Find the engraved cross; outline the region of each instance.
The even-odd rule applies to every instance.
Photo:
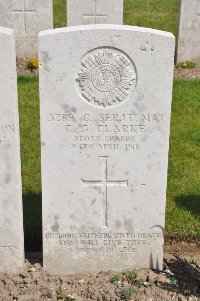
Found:
[[[31,9],[26,9],[26,0],[21,0],[21,7],[23,8],[19,9],[14,9],[14,13],[18,14],[22,14],[23,18],[24,26],[24,31],[27,32],[27,20],[26,18],[28,13],[29,13],[33,14],[35,11],[34,9],[30,10]]]
[[[128,179],[126,180],[118,180],[112,181],[114,180],[108,180],[108,156],[100,156],[100,157],[102,161],[102,176],[101,180],[87,180],[81,179],[82,184],[83,186],[92,187],[100,187],[102,188],[103,196],[103,209],[104,207],[103,214],[103,225],[104,227],[108,227],[108,187],[128,187]]]
[[[83,18],[86,18],[84,19],[89,18],[90,20],[90,18],[92,19],[94,24],[97,24],[98,19],[102,18],[106,18],[108,16],[106,15],[97,14],[97,0],[93,0],[93,14],[83,14]]]

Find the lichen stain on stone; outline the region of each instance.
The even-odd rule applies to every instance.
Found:
[[[5,184],[9,184],[11,181],[11,177],[9,173],[6,173],[4,181],[5,181]]]
[[[130,232],[133,231],[133,222],[131,218],[129,219],[128,219],[124,217],[124,225],[128,232],[129,230]]]
[[[77,109],[74,107],[72,107],[71,110],[74,114],[75,113],[77,112]]]
[[[9,204],[9,200],[8,199],[4,199],[2,202],[3,206]]]
[[[100,195],[102,193],[102,189],[101,188],[96,186],[95,188],[94,186],[94,190],[96,190]]]
[[[94,203],[95,205],[96,200],[97,199],[93,199],[91,203],[93,207]]]
[[[65,113],[70,114],[68,113],[72,113],[71,112],[69,105],[65,104],[61,107],[64,109]]]
[[[11,148],[11,143],[9,142],[5,145],[5,149],[8,150]]]
[[[147,141],[148,137],[146,134],[141,140],[144,142]]]
[[[49,57],[49,53],[44,51],[43,53],[42,51],[42,58],[44,65],[45,66],[43,66],[45,71],[50,72],[50,69],[48,65],[51,60],[53,60]]]
[[[58,232],[59,231],[59,227],[58,220],[59,219],[58,215],[55,215],[54,220],[55,218],[55,223],[51,228],[53,232]]]
[[[120,220],[116,220],[115,222],[115,226],[118,230],[122,225]]]
[[[70,105],[64,104],[62,107],[66,114],[70,114],[74,113],[74,115],[77,111],[77,109],[75,107],[71,106],[73,107],[68,106]]]

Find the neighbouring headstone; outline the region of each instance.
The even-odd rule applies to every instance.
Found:
[[[6,28],[0,27],[0,92],[0,159],[0,272],[16,273],[22,271],[24,260],[24,248],[23,225],[22,202],[21,167],[20,166],[20,150],[19,127],[17,91],[16,60],[14,31]]]
[[[123,0],[71,0],[67,0],[67,20],[68,26],[80,25],[95,24],[123,24]]]
[[[150,266],[161,269],[163,258],[163,237],[165,214],[169,137],[175,38],[171,33],[137,27],[113,25],[88,25],[42,32],[39,38],[41,112],[42,174],[43,204],[43,233],[44,269],[52,273],[59,274],[85,272],[98,272],[102,270],[123,270]]]
[[[0,26],[3,26],[13,28],[15,31],[16,40],[17,56],[23,58],[33,57],[38,55],[38,34],[41,30],[45,30],[53,28],[53,15],[52,0],[10,0],[6,1],[4,0],[0,0]]]
[[[187,60],[196,62],[200,62],[200,0],[182,0],[181,5],[179,23],[178,48],[177,46],[177,61],[178,63],[183,62]]]

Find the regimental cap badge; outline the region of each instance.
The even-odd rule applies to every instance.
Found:
[[[103,108],[107,108],[117,106],[124,102],[129,93],[130,89],[135,88],[137,79],[136,69],[133,63],[130,58],[121,51],[117,49],[109,48],[98,48],[87,53],[82,59],[79,66],[78,75],[76,79],[77,86],[83,98],[89,103],[94,106]]]

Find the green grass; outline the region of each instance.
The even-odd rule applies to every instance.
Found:
[[[22,171],[23,181],[23,192],[33,191],[37,193],[41,191],[40,166],[40,151],[39,153],[40,146],[39,135],[40,137],[39,116],[39,96],[38,77],[27,77],[23,76],[18,79],[19,95],[19,103],[20,117],[21,139],[21,143],[22,161],[23,167]]]
[[[124,23],[128,25],[132,25],[158,29],[171,32],[176,35],[178,27],[179,0],[125,0],[124,9]]]
[[[174,85],[171,129],[170,150],[168,180],[168,202],[166,218],[166,230],[170,233],[179,233],[183,234],[190,233],[195,233],[197,229],[200,229],[200,120],[199,116],[200,108],[200,81],[191,80],[186,81],[180,80],[175,80]]]
[[[180,0],[124,0],[124,24],[131,25],[140,26],[158,29],[171,32],[176,35],[178,27],[178,18],[179,6]],[[66,26],[66,0],[54,0],[54,25],[57,29],[57,27],[62,27]]]
[[[66,0],[53,0],[54,12],[54,27],[56,28],[65,27],[67,23],[66,14]]]

